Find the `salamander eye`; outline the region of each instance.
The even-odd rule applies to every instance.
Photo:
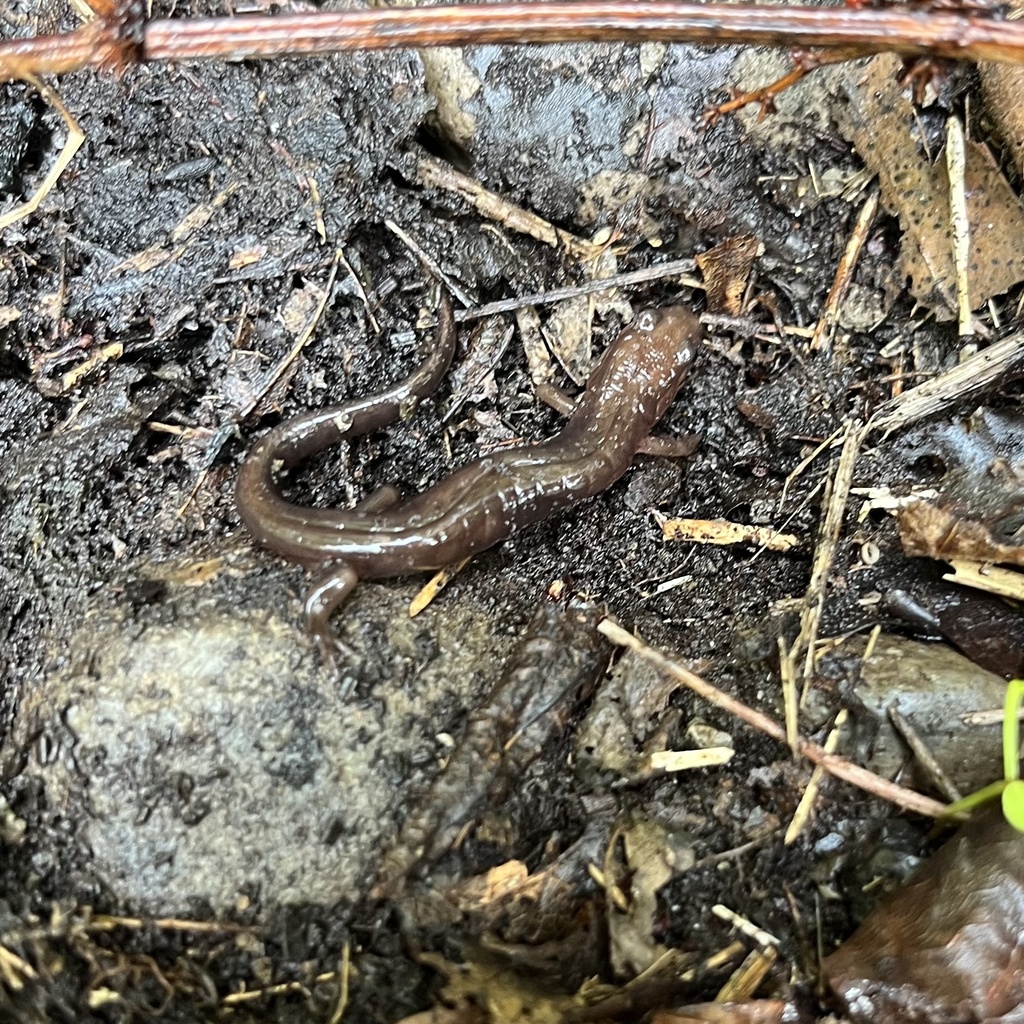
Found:
[[[644,332],[652,332],[657,322],[657,311],[646,308],[637,315],[634,322],[637,329]]]

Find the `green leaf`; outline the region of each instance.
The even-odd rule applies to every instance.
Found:
[[[1024,832],[1024,782],[1018,779],[1007,783],[1002,793],[1001,801],[1003,814],[1009,824],[1019,832]]]

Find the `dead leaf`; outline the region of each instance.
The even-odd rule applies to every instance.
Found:
[[[885,55],[872,59],[855,87],[852,101],[839,116],[844,133],[851,139],[868,168],[879,176],[883,206],[899,219],[904,232],[900,260],[901,271],[911,277],[913,297],[933,310],[938,320],[952,320],[956,312],[956,290],[949,208],[949,187],[945,164],[921,145],[917,122],[907,91],[898,84],[898,57]],[[1024,262],[1019,243],[1024,234],[1024,209],[985,146],[975,143],[967,146],[965,180],[970,237],[969,292],[975,310],[1024,279]]]
[[[693,847],[680,835],[675,835],[658,823],[650,820],[639,820],[622,826],[612,835],[604,867],[605,879],[623,890],[628,886],[629,896],[627,909],[623,912],[611,900],[607,900],[610,953],[613,971],[618,976],[636,976],[650,968],[665,951],[654,937],[656,920],[658,916],[658,892],[678,872],[687,870],[695,861]]]
[[[707,251],[696,256],[696,262],[703,274],[708,311],[715,314],[739,315],[742,311],[743,299],[755,261],[764,251],[764,245],[754,236],[744,235],[726,239]]]
[[[1015,65],[992,62],[980,62],[978,66],[985,110],[995,124],[996,132],[1008,149],[1018,173],[1024,176],[1024,107],[1021,103],[1021,98],[1024,94],[1024,68]],[[1024,16],[1024,0],[1010,0],[1010,18]]]
[[[323,299],[323,291],[315,282],[309,281],[302,288],[294,290],[287,299],[279,315],[282,323],[288,333],[294,337],[298,336],[311,320]]]
[[[961,517],[951,511],[926,502],[917,502],[900,511],[898,518],[901,543],[905,553],[912,557],[927,557],[943,561],[960,560],[1011,564],[1024,567],[1024,546],[1005,543],[997,539],[983,523]]]

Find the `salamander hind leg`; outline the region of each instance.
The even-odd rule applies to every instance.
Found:
[[[535,394],[539,400],[562,415],[568,417],[575,411],[576,400],[561,388],[551,383],[540,383],[535,385]]]
[[[355,505],[355,511],[366,514],[374,514],[386,511],[393,508],[401,502],[402,497],[400,491],[392,485],[383,485],[365,497]]]
[[[339,643],[331,631],[330,622],[331,615],[346,599],[358,583],[358,578],[354,570],[345,562],[330,562],[315,575],[305,599],[306,629],[315,642],[325,663],[331,667],[338,667]]]
[[[699,446],[702,439],[700,435],[688,434],[677,438],[651,434],[640,446],[638,451],[643,454],[672,458],[684,458],[693,455]],[[571,416],[576,408],[576,401],[561,388],[549,383],[535,385],[535,394],[540,401],[564,416]]]

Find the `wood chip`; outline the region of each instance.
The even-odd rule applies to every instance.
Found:
[[[703,274],[708,311],[715,314],[739,315],[743,310],[743,300],[755,262],[764,252],[764,244],[758,239],[748,234],[725,239],[714,247],[696,256],[696,261]]]
[[[467,557],[455,565],[438,571],[421,589],[410,602],[408,613],[410,618],[415,617],[425,610],[448,584],[455,575],[465,567],[471,559]]]
[[[986,563],[955,559],[950,562],[953,571],[942,576],[946,580],[1013,600],[1024,601],[1024,574],[1011,569],[994,567]]]
[[[735,523],[722,520],[670,519],[658,516],[658,521],[661,527],[663,539],[667,541],[690,541],[701,544],[725,546],[737,544],[750,544],[778,552],[790,551],[801,543],[795,535],[781,533],[770,528]]]
[[[710,748],[680,751],[659,751],[648,756],[649,767],[654,771],[674,772],[721,765],[729,762],[736,752],[730,747],[719,746]]]

